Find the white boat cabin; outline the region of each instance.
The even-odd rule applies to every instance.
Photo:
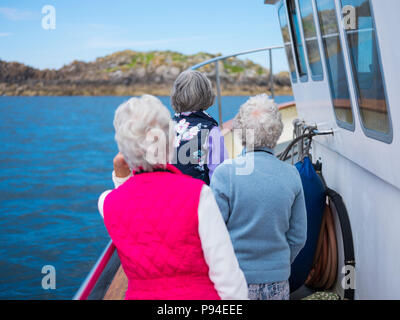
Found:
[[[400,299],[400,167],[400,132],[399,128],[400,114],[400,61],[398,35],[400,28],[400,0],[266,0],[266,4],[276,6],[283,37],[299,119],[317,126],[319,130],[334,130],[334,135],[314,137],[312,148],[313,159],[323,162],[322,172],[328,186],[341,195],[348,210],[353,236],[356,265],[355,293],[357,299]],[[344,276],[340,266],[338,272],[338,288]],[[343,254],[339,248],[339,257]]]

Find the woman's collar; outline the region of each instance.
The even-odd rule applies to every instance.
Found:
[[[270,148],[266,147],[257,147],[252,150],[247,150],[246,146],[245,148],[244,146],[242,153],[242,155],[245,155],[246,153],[253,152],[266,152],[271,154],[274,155],[274,150]]]
[[[177,117],[182,116],[188,116],[194,113],[198,113],[201,112],[208,116],[208,117],[212,117],[204,110],[199,110],[197,111],[190,111],[178,113],[175,113],[176,118]]]
[[[133,175],[138,174],[146,173],[161,172],[169,172],[175,174],[182,174],[182,172],[173,165],[168,163],[165,167],[158,167],[156,168],[152,171],[144,171],[139,169],[135,171],[133,171]]]

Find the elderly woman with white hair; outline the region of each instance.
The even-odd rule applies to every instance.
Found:
[[[224,162],[215,170],[211,184],[213,191],[227,227],[241,268],[249,285],[249,298],[253,300],[282,300],[289,299],[289,280],[291,264],[305,243],[307,228],[305,200],[300,175],[295,167],[279,160],[273,155],[273,150],[283,130],[283,125],[279,111],[274,102],[265,95],[260,95],[251,98],[243,105],[234,120],[235,133],[241,134],[244,148],[242,155],[232,161]]]
[[[124,299],[163,299],[167,300],[194,299],[248,299],[248,289],[243,273],[240,269],[226,228],[211,189],[201,181],[184,175],[168,162],[172,159],[174,135],[169,112],[156,97],[146,95],[140,98],[133,98],[119,106],[116,112],[114,121],[116,141],[120,152],[114,160],[113,179],[116,189],[104,192],[99,198],[99,210],[104,219],[105,225],[118,252],[122,266],[128,279],[128,288]]]

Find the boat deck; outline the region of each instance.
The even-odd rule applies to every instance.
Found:
[[[103,299],[104,300],[123,300],[128,287],[128,280],[126,276],[122,267],[123,266],[120,266],[114,278]]]

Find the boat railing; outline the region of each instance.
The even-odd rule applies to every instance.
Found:
[[[102,273],[110,260],[116,249],[112,241],[109,242],[99,258],[82,284],[80,288],[72,300],[87,300],[95,286]]]
[[[222,112],[221,89],[220,73],[219,66],[219,62],[230,58],[235,57],[251,54],[262,52],[268,52],[269,68],[269,80],[271,96],[273,99],[275,96],[274,89],[273,66],[273,57],[272,53],[274,50],[283,49],[283,46],[272,46],[268,47],[250,50],[240,52],[233,54],[223,56],[219,56],[205,61],[201,63],[195,65],[190,68],[192,70],[196,70],[207,65],[214,64],[215,66],[215,71],[217,94],[217,98],[219,118],[219,122],[222,127]]]

